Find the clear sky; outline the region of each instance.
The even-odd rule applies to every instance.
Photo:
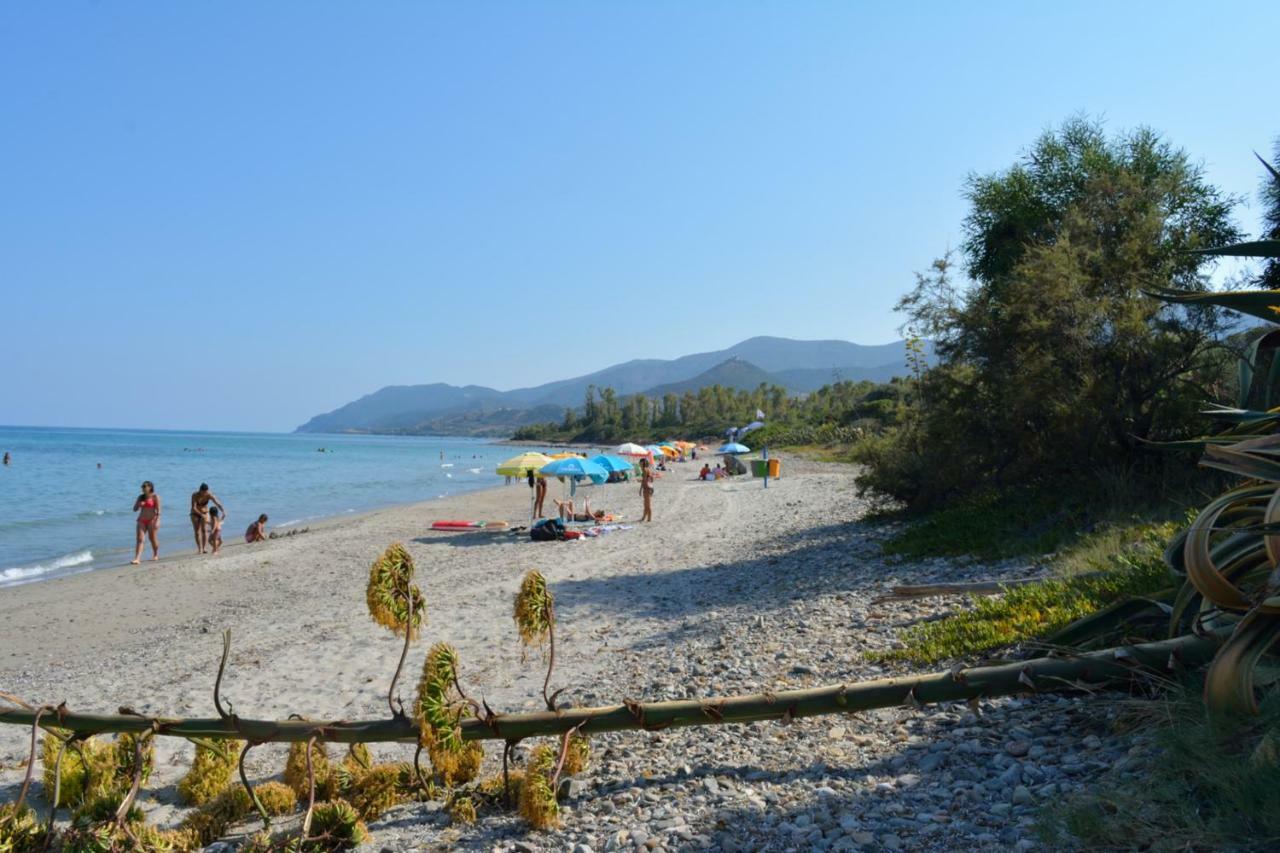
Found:
[[[1256,233],[1260,168],[1250,152],[1269,150],[1280,129],[1274,84],[1280,77],[1280,3],[755,3],[314,2],[48,3],[13,0],[0,6],[0,423],[283,430],[384,385],[442,381],[510,388],[560,379],[636,357],[668,357],[719,348],[758,334],[882,343],[898,338],[892,304],[930,260],[960,240],[965,175],[1007,167],[1041,131],[1078,112],[1101,117],[1115,130],[1149,124],[1202,161],[1215,184],[1251,199],[1238,220]]]

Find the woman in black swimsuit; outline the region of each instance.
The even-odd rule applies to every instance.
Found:
[[[218,507],[219,511],[225,516],[225,509],[219,500],[210,490],[206,483],[201,483],[199,489],[191,495],[190,513],[196,544],[201,554],[206,554],[209,519],[209,506],[211,502]]]

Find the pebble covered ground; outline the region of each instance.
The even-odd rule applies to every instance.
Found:
[[[730,850],[1036,850],[1035,816],[1039,807],[1083,788],[1101,771],[1137,766],[1150,745],[1139,735],[1116,736],[1110,724],[1118,706],[1077,696],[1045,695],[909,708],[734,726],[604,734],[593,737],[590,769],[562,785],[562,829],[531,833],[517,817],[491,814],[472,826],[453,826],[438,807],[402,806],[371,826],[376,840],[367,850],[467,848],[500,851]],[[588,691],[574,694],[578,704],[607,704],[632,694],[651,700],[690,698],[852,682],[905,673],[906,666],[869,664],[864,653],[894,646],[899,629],[962,606],[956,599],[938,598],[873,603],[896,583],[952,582],[1032,576],[1039,570],[1025,563],[984,564],[943,560],[892,563],[879,554],[884,529],[860,523],[837,523],[809,531],[802,540],[776,539],[770,552],[705,570],[684,617],[672,620],[668,633],[609,655]]]

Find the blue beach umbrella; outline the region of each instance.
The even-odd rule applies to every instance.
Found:
[[[545,476],[570,477],[570,495],[574,494],[576,490],[576,485],[581,478],[589,478],[593,484],[600,484],[606,481],[608,477],[608,471],[597,463],[575,456],[557,460],[541,468],[539,472]]]
[[[732,454],[749,453],[751,449],[746,446],[735,442],[729,442],[717,449],[716,453],[721,454]]]
[[[634,463],[621,457],[607,454],[602,454],[593,457],[590,461],[599,465],[608,472],[629,473],[634,470]]]

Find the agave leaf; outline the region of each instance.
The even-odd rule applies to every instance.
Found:
[[[1235,610],[1248,610],[1248,602],[1238,588],[1221,574],[1210,552],[1210,538],[1220,517],[1229,509],[1243,501],[1265,495],[1269,497],[1273,490],[1272,486],[1256,486],[1237,489],[1220,496],[1206,506],[1192,523],[1186,537],[1183,557],[1188,579],[1205,599],[1220,607]]]
[[[1253,453],[1239,451],[1234,447],[1207,445],[1200,466],[1219,469],[1247,478],[1280,483],[1280,462],[1262,458]]]
[[[1260,658],[1280,636],[1280,620],[1260,614],[1255,611],[1247,614],[1217,653],[1206,674],[1204,696],[1206,705],[1211,712],[1230,714],[1257,714],[1258,706],[1254,691],[1254,670]]]
[[[1280,257],[1280,240],[1261,240],[1240,243],[1211,249],[1197,250],[1196,254],[1219,256],[1232,256],[1273,258]]]
[[[1262,164],[1276,181],[1280,184],[1280,173],[1269,163],[1255,151],[1255,156]]]
[[[1280,291],[1268,290],[1213,292],[1188,291],[1172,289],[1155,289],[1143,292],[1155,298],[1172,303],[1203,305],[1215,305],[1233,310],[1273,322],[1280,320]],[[1275,243],[1280,247],[1280,241],[1270,241]]]
[[[1267,554],[1272,567],[1280,563],[1280,535],[1270,533],[1263,535]],[[1263,521],[1266,526],[1280,524],[1280,490],[1279,488],[1268,503]]]
[[[1132,627],[1133,623],[1141,617],[1159,615],[1174,597],[1175,590],[1171,588],[1146,598],[1126,598],[1072,622],[1045,638],[1047,644],[1058,646],[1084,647],[1088,643],[1095,643],[1100,640],[1107,640]]]
[[[1238,378],[1237,404],[1242,410],[1246,407],[1257,363],[1257,354],[1261,343],[1266,336],[1261,334],[1247,347],[1245,355],[1238,362],[1239,377]]]
[[[1228,445],[1233,451],[1266,452],[1273,449],[1280,449],[1280,433],[1273,433],[1264,435],[1234,436],[1236,440],[1234,444]]]
[[[1254,410],[1216,405],[1199,413],[1214,419],[1234,423],[1259,423],[1280,421],[1280,412]],[[1245,363],[1241,360],[1242,382]]]
[[[1203,450],[1210,446],[1230,446],[1239,442],[1242,436],[1224,435],[1204,436],[1198,438],[1173,441],[1151,441],[1143,439],[1138,440],[1143,444],[1163,450]],[[1269,436],[1257,435],[1243,436],[1248,439],[1265,438]]]

